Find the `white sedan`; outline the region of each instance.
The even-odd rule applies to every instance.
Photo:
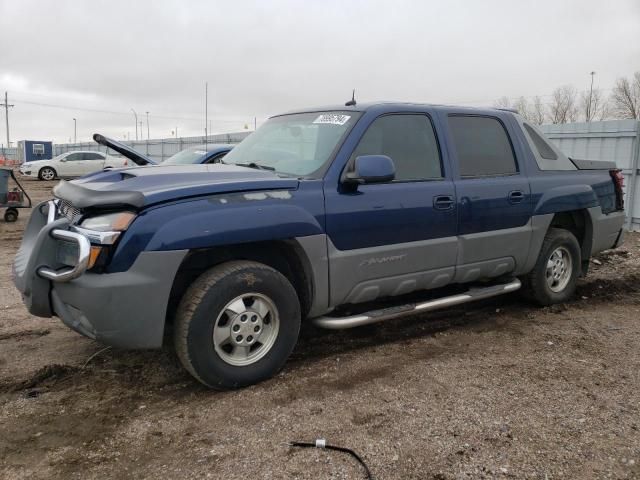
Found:
[[[67,178],[78,177],[102,170],[109,167],[116,168],[127,166],[127,159],[115,157],[96,151],[74,151],[64,153],[48,160],[41,160],[26,162],[19,167],[19,171],[22,175],[35,177],[41,180],[53,180],[56,178]]]

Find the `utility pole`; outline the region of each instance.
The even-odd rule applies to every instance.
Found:
[[[12,104],[8,104],[8,94],[5,90],[4,103],[0,105],[1,107],[2,105],[5,109],[6,128],[7,148],[11,147],[10,137],[9,124],[9,108],[15,106]]]
[[[133,112],[135,119],[136,136],[136,140],[138,140],[138,119],[137,114],[133,108],[131,108],[132,113]]]
[[[143,137],[143,121],[141,121],[139,122],[140,126],[140,138],[142,141]]]
[[[146,114],[147,128],[147,139],[148,141],[150,137],[149,132],[149,113],[147,110]]]
[[[205,151],[208,141],[208,134],[209,134],[207,126],[208,126],[208,82],[206,82],[205,85]]]
[[[587,122],[591,122],[592,108],[592,101],[593,87],[594,77],[596,73],[595,71],[591,71],[590,73],[591,77],[591,81],[589,97],[589,102],[587,108]]]
[[[73,118],[74,124],[74,143],[77,143],[77,119],[75,118]]]
[[[257,117],[254,116],[254,131],[257,130]]]

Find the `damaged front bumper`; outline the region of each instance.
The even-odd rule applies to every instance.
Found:
[[[87,271],[91,243],[88,237],[70,229],[69,220],[65,217],[57,218],[55,206],[46,202],[34,208],[13,266],[14,283],[22,295],[29,312],[37,316],[46,317],[57,316],[70,328],[88,337],[109,345],[126,348],[156,348],[162,345],[167,307],[174,278],[187,250],[142,252],[128,271],[110,274]],[[60,261],[61,241],[77,244],[75,265],[71,266]]]

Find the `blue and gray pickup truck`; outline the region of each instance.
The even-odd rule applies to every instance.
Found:
[[[54,198],[34,209],[14,264],[14,280],[31,314],[43,317],[56,316],[75,331],[111,346],[142,349],[162,347],[164,338],[172,338],[181,363],[199,381],[215,389],[241,387],[269,378],[282,368],[296,343],[302,320],[329,329],[349,328],[520,290],[541,306],[565,301],[574,293],[577,277],[587,273],[590,255],[621,245],[623,234],[623,177],[613,164],[570,159],[545,139],[539,130],[511,111],[414,104],[382,103],[344,106],[302,110],[273,117],[225,156],[221,163],[208,165],[140,167],[99,172],[72,182],[61,181],[53,190]]]

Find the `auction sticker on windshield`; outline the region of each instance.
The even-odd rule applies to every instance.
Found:
[[[313,124],[324,124],[343,125],[347,123],[351,116],[342,114],[321,114],[314,120]]]

